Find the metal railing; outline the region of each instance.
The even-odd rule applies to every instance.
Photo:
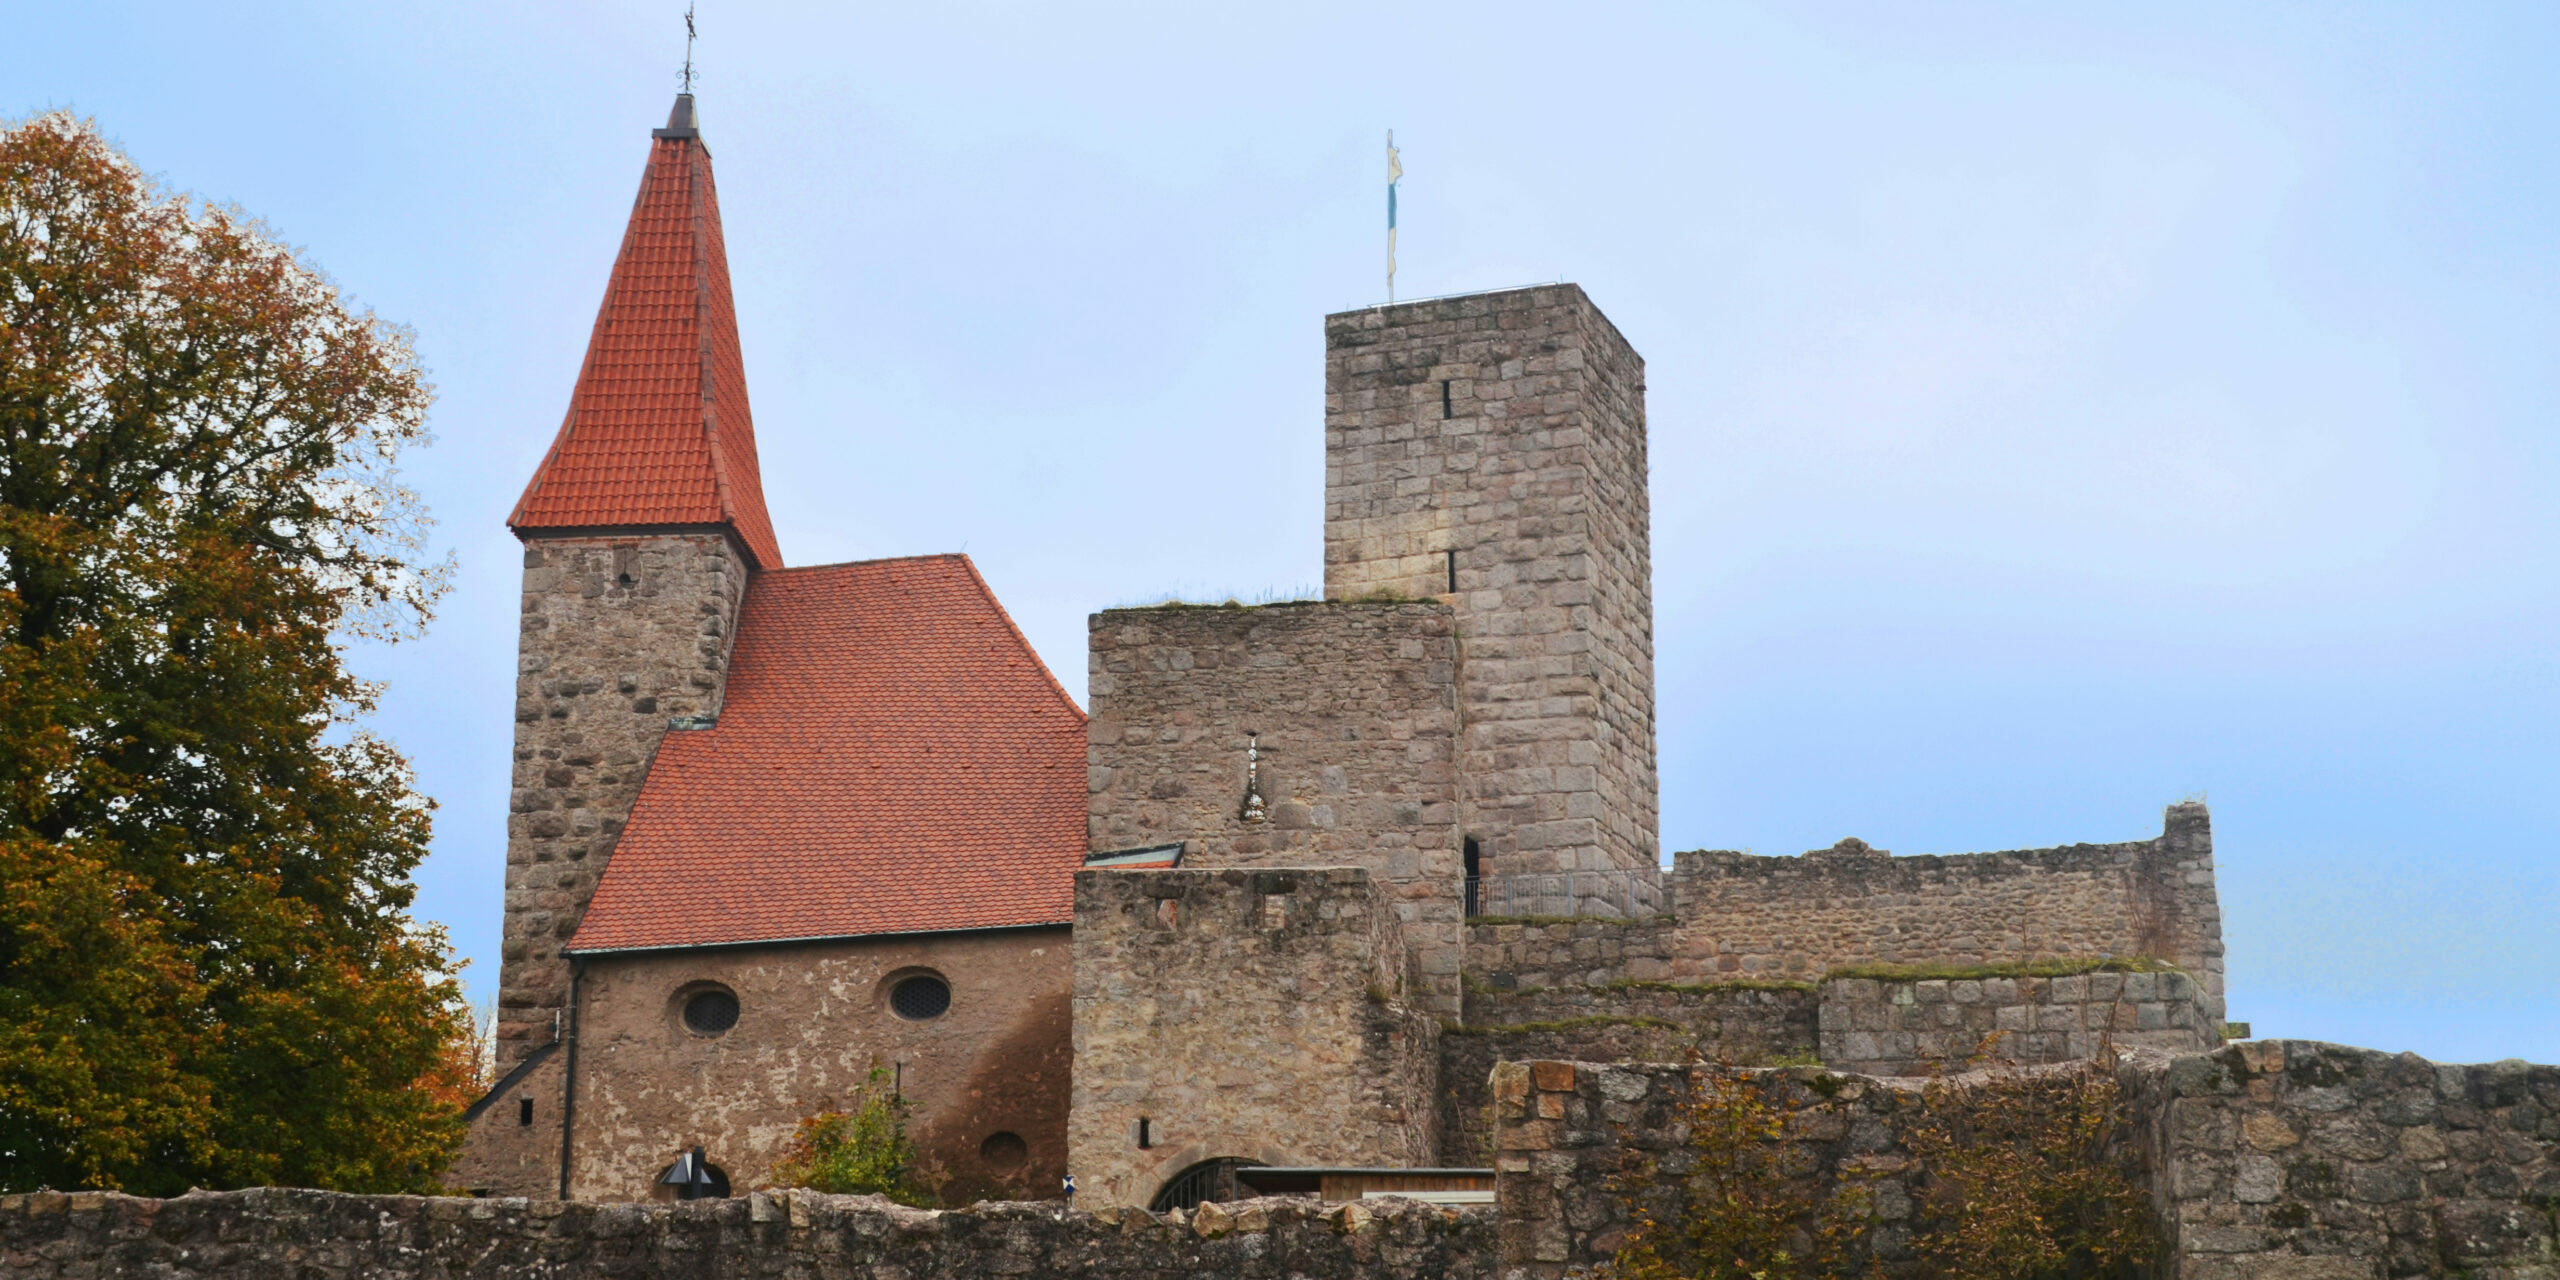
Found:
[[[1468,878],[1466,885],[1466,914],[1470,917],[1581,917],[1626,918],[1663,914],[1669,903],[1658,868],[1616,870],[1556,872],[1528,872]]]

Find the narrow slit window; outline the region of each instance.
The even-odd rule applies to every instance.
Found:
[[[1153,1145],[1151,1130],[1151,1123],[1148,1118],[1142,1117],[1137,1121],[1136,1130],[1136,1141],[1139,1149],[1151,1149]]]
[[[521,1097],[519,1101],[519,1125],[529,1127],[534,1123],[534,1101],[529,1097]]]
[[[1456,561],[1456,554],[1454,549],[1450,549],[1445,552],[1446,559],[1447,591],[1453,594],[1458,591]]]
[[[1441,384],[1443,416],[1444,420],[1453,417],[1452,381],[1444,379]]]

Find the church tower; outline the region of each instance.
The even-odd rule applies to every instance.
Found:
[[[560,1170],[560,1068],[552,1049],[568,1029],[572,967],[562,950],[579,925],[665,733],[709,726],[720,712],[734,627],[750,575],[782,565],[763,498],[710,154],[686,93],[655,139],[562,427],[507,522],[525,547],[497,1037],[502,1086],[474,1110],[471,1144],[457,1173],[466,1184],[513,1194],[554,1195]]]

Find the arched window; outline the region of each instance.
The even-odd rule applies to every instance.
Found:
[[[1166,1212],[1177,1208],[1189,1210],[1205,1202],[1219,1202],[1240,1198],[1235,1170],[1257,1166],[1261,1162],[1247,1158],[1226,1157],[1210,1159],[1188,1167],[1170,1179],[1149,1204],[1154,1212]]]

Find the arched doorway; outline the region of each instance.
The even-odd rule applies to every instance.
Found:
[[[1220,1157],[1199,1162],[1186,1168],[1167,1181],[1150,1203],[1150,1210],[1161,1213],[1177,1208],[1187,1210],[1195,1208],[1201,1203],[1234,1200],[1247,1193],[1240,1193],[1235,1174],[1236,1170],[1260,1165],[1258,1160],[1236,1157]]]

